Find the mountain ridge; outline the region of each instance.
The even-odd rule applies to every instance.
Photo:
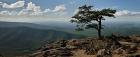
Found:
[[[36,49],[44,43],[42,42],[48,40],[48,41],[52,40],[50,41],[61,39],[68,39],[75,38],[79,38],[83,37],[83,36],[70,33],[64,31],[60,31],[53,29],[44,29],[36,28],[27,26],[17,26],[13,24],[18,24],[16,23],[12,24],[14,26],[10,26],[11,24],[12,23],[7,22],[10,24],[7,24],[4,22],[7,26],[5,26],[4,28],[4,24],[0,23],[0,53],[9,54],[9,56],[12,55],[10,56],[17,54],[32,52],[33,51],[29,51],[32,50]],[[27,25],[29,24],[31,23],[27,23]],[[24,23],[22,24],[24,25]],[[2,24],[3,26],[1,26]],[[13,51],[15,52],[12,52]]]

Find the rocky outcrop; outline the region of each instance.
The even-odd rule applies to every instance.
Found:
[[[123,37],[119,38],[121,37],[119,36],[120,37],[116,36],[112,35],[114,36],[106,37],[101,39],[95,38],[77,39],[67,40],[62,40],[54,42],[48,43],[50,42],[48,42],[36,52],[30,55],[30,57],[74,57],[74,53],[75,54],[79,52],[75,50],[83,50],[84,52],[84,54],[89,55],[95,55],[97,57],[116,57],[114,56],[121,57],[139,57],[140,55],[140,48],[139,44],[138,46],[139,42],[135,42],[133,41],[137,39],[137,41],[140,41],[136,38],[140,38],[140,37],[135,37],[135,39],[131,39],[134,37]],[[124,40],[125,39],[127,40]],[[74,51],[76,52],[73,52]]]

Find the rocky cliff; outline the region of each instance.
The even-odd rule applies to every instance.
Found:
[[[140,57],[140,37],[135,35],[125,37],[123,36],[113,35],[111,36],[101,38],[103,39],[93,38],[77,39],[65,40],[61,40],[53,42],[46,42],[46,44],[40,48],[34,53],[29,55],[28,57]]]

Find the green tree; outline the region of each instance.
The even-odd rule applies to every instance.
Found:
[[[85,29],[89,29],[93,28],[97,30],[98,32],[98,37],[101,38],[101,29],[103,28],[102,25],[102,20],[105,20],[104,16],[105,18],[105,16],[110,17],[116,17],[114,15],[116,12],[116,10],[113,10],[109,8],[107,9],[98,10],[92,9],[92,6],[89,6],[85,5],[80,7],[79,6],[78,11],[72,18],[75,18],[70,21],[73,23],[77,23],[77,29],[76,30],[80,31]]]

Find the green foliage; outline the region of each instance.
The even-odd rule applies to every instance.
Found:
[[[114,15],[116,12],[116,10],[113,10],[109,8],[108,9],[96,10],[92,9],[92,6],[88,6],[86,5],[82,6],[78,8],[80,10],[71,18],[75,18],[70,21],[73,23],[77,23],[77,29],[75,29],[81,31],[81,30],[93,28],[97,30],[98,30],[99,38],[101,35],[102,24],[101,20],[105,20],[104,16],[111,17],[116,17]]]

